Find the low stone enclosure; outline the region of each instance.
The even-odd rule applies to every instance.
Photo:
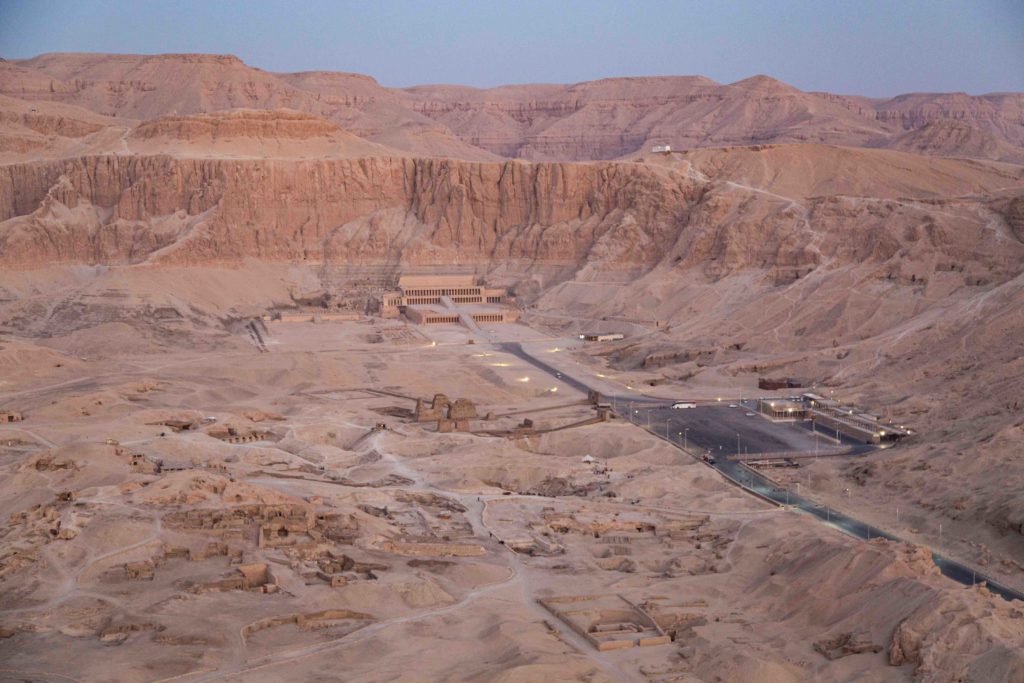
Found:
[[[336,623],[352,621],[363,622],[371,622],[375,619],[372,615],[343,609],[330,609],[321,611],[302,614],[291,614],[263,619],[246,625],[241,632],[242,638],[247,638],[260,631],[291,624],[304,631],[323,629],[327,628]]]
[[[296,558],[292,564],[293,568],[300,568],[300,573],[306,580],[315,579],[324,582],[333,587],[344,587],[354,580],[361,578],[372,580],[377,578],[376,572],[389,570],[389,565],[373,562],[360,562],[342,553],[336,552],[332,549],[326,549],[321,546],[307,552],[300,550],[292,556]],[[303,565],[308,569],[302,570]],[[315,568],[309,570],[310,565]]]
[[[0,423],[6,423],[23,421],[24,417],[23,413],[14,411],[0,411]]]
[[[157,568],[161,566],[169,560],[184,559],[191,561],[201,561],[209,558],[222,556],[227,558],[230,564],[237,566],[242,564],[242,549],[234,548],[223,542],[211,542],[201,549],[195,549],[182,546],[172,546],[162,545],[157,553],[149,559],[125,563],[122,566],[125,578],[129,580],[153,580]]]
[[[644,610],[630,602],[620,595],[600,595],[596,596],[571,596],[547,598],[537,600],[542,606],[584,638],[600,651],[625,648],[654,646],[670,643],[671,639],[653,619]]]
[[[409,556],[453,556],[460,557],[485,555],[488,551],[482,546],[477,544],[427,541],[397,541],[388,539],[377,543],[377,549],[384,552]]]
[[[242,590],[264,593],[275,593],[278,589],[277,581],[265,563],[236,566],[229,576],[215,581],[202,584],[193,587],[194,592]]]

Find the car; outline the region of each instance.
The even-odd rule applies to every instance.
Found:
[[[756,414],[752,412],[745,413],[747,417],[751,417],[756,416]]]
[[[679,401],[672,404],[671,409],[693,409],[697,407],[695,402],[689,401]]]
[[[729,407],[732,408],[737,408],[740,406],[737,404],[730,404]]]

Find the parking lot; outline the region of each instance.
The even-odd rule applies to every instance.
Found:
[[[673,409],[667,406],[637,407],[633,419],[645,425],[649,419],[653,431],[681,443],[685,442],[694,449],[709,450],[715,457],[749,453],[778,452],[814,452],[818,448],[823,450],[836,447],[836,441],[822,434],[815,434],[799,423],[770,421],[746,406],[738,404],[704,405],[691,409]]]

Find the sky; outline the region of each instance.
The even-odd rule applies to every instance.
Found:
[[[964,91],[973,94],[1002,91],[1024,91],[1024,0],[767,0],[647,1],[589,0],[462,0],[372,0],[234,1],[0,0],[0,56],[11,60],[54,51],[133,53],[193,52],[234,54],[253,66],[270,71],[336,70],[369,74],[388,87],[450,82],[481,87],[515,83],[569,83],[615,76],[662,75],[701,75],[725,83],[764,73],[803,89],[876,96],[913,92]]]

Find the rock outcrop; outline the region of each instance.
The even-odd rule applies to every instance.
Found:
[[[305,161],[182,159],[160,156],[104,156],[6,166],[0,176],[0,252],[5,263],[23,267],[55,262],[129,263],[152,259],[167,263],[198,263],[255,257],[272,260],[342,260],[348,264],[428,261],[438,255],[479,262],[519,259],[575,264],[589,259],[620,266],[655,263],[675,240],[690,202],[699,195],[695,184],[678,174],[637,164],[485,164],[428,159],[376,158]]]
[[[330,135],[343,131],[338,124],[315,116],[286,109],[274,110],[236,109],[214,115],[200,114],[193,116],[175,116],[165,117],[142,123],[133,132],[132,136],[142,139],[161,137],[185,140],[223,137],[267,137],[291,139],[305,139]]]

